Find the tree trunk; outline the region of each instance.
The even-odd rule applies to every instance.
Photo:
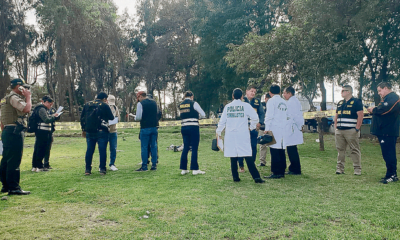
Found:
[[[317,117],[316,119],[318,123],[318,127],[319,139],[319,143],[320,147],[319,149],[320,151],[324,151],[324,137],[323,128],[322,124],[321,117]]]
[[[324,80],[323,78],[319,81],[319,85],[321,93],[322,100],[320,106],[321,106],[321,110],[323,111],[327,110],[326,103],[326,89],[324,85]]]

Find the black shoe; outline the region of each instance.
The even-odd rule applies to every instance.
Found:
[[[17,189],[19,190],[10,190],[8,194],[9,195],[29,195],[30,193],[30,191],[25,191],[21,189]]]
[[[342,174],[346,174],[343,172],[336,171],[336,174],[339,174],[337,175]]]
[[[284,175],[272,174],[269,176],[264,176],[264,178],[273,179],[277,179],[286,177]]]
[[[156,166],[152,166],[150,170],[153,171],[157,170],[157,167]]]
[[[43,168],[43,171],[49,171],[49,168]]]
[[[85,173],[86,177],[87,176],[91,175],[91,171],[90,170],[86,170]]]
[[[260,167],[265,166],[267,166],[263,163],[260,163],[258,166]]]
[[[265,180],[264,180],[260,178],[256,178],[255,180],[254,178],[255,183],[265,183]]]
[[[232,180],[235,182],[240,182],[242,180],[239,178],[235,179]]]
[[[390,176],[392,177],[386,178],[380,181],[384,184],[387,184],[391,182],[395,182],[399,180],[397,176],[395,175]]]
[[[1,192],[2,193],[7,193],[9,190],[6,188],[2,187]]]
[[[290,171],[289,171],[286,173],[284,174],[291,175],[301,175],[301,173],[297,173]]]
[[[100,173],[100,175],[106,175],[106,171],[105,170],[101,170]]]
[[[145,170],[142,168],[140,168],[134,171],[138,172],[142,172],[149,171],[147,169]]]

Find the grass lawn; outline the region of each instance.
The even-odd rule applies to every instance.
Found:
[[[49,172],[35,173],[30,172],[34,141],[33,137],[26,138],[21,170],[21,187],[32,192],[27,196],[10,196],[7,201],[0,201],[0,239],[228,239],[400,239],[400,204],[399,195],[400,183],[382,184],[378,182],[385,173],[385,167],[378,143],[365,139],[361,139],[362,165],[362,176],[354,176],[351,159],[347,159],[345,175],[335,175],[336,153],[333,135],[325,135],[325,151],[321,152],[316,142],[317,134],[305,134],[305,144],[299,146],[303,175],[274,180],[267,180],[265,184],[255,184],[246,168],[246,172],[241,174],[242,182],[232,182],[229,159],[223,157],[223,153],[211,151],[211,139],[215,136],[213,128],[202,128],[199,155],[200,169],[206,171],[205,175],[179,175],[180,153],[165,150],[171,144],[180,145],[182,141],[179,127],[160,128],[159,135],[159,165],[157,171],[136,173],[140,159],[140,146],[137,129],[119,129],[118,149],[116,165],[120,171],[108,171],[104,177],[97,172],[99,155],[95,152],[92,176],[85,176],[84,156],[86,148],[85,139],[76,137],[55,137],[50,162],[54,169]],[[259,168],[262,176],[271,174],[268,166]],[[148,212],[149,219],[141,218]]]

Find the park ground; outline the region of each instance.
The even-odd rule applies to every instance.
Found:
[[[201,170],[207,171],[205,175],[179,175],[180,153],[166,150],[171,144],[180,145],[182,141],[179,127],[167,127],[159,130],[159,149],[160,161],[157,171],[135,172],[140,161],[140,143],[138,139],[138,129],[119,129],[117,164],[119,171],[108,171],[104,177],[96,171],[98,164],[98,155],[95,151],[92,176],[84,176],[84,155],[86,148],[85,140],[77,132],[57,131],[51,154],[52,171],[33,174],[30,170],[34,143],[34,137],[26,138],[21,170],[21,186],[32,193],[27,196],[9,196],[7,200],[0,201],[0,239],[400,239],[400,217],[399,182],[384,185],[378,182],[386,171],[378,143],[374,140],[360,139],[362,157],[362,176],[354,176],[350,158],[346,164],[346,175],[335,175],[336,153],[333,135],[325,135],[325,151],[319,151],[318,135],[311,133],[304,134],[305,144],[299,146],[303,174],[299,176],[287,176],[283,179],[267,180],[265,184],[255,184],[247,170],[241,174],[241,182],[232,182],[229,159],[223,157],[223,153],[211,151],[211,141],[215,134],[215,127],[201,128],[201,139],[199,151],[199,162]],[[262,176],[270,174],[269,163],[266,167],[259,167]]]

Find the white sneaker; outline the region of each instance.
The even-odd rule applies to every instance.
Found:
[[[143,162],[141,162],[136,165],[142,165]]]
[[[190,171],[188,170],[182,170],[181,173],[181,175],[184,175],[190,173]]]
[[[117,171],[119,169],[114,166],[116,165],[111,165],[110,168],[112,171]]]
[[[36,172],[42,172],[44,170],[40,168],[36,168]]]
[[[200,170],[193,170],[192,173],[193,175],[204,174],[205,174],[205,172]]]
[[[36,172],[37,168],[32,168],[31,170],[32,172]]]

